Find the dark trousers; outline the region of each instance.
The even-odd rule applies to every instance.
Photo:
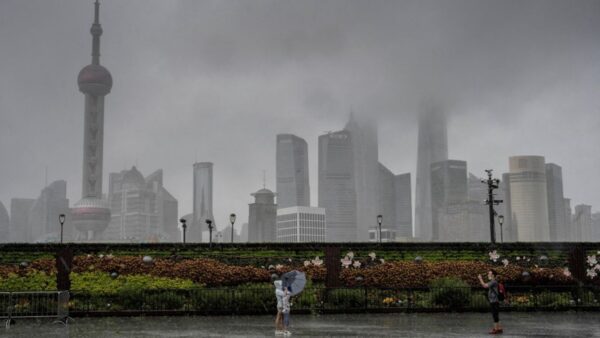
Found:
[[[492,316],[495,324],[499,322],[499,302],[492,302],[494,303],[490,303],[491,307]]]

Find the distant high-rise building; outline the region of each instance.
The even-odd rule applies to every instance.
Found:
[[[574,241],[576,235],[573,226],[573,214],[571,204],[571,199],[567,198],[564,198],[564,203],[565,217],[564,222],[566,230],[565,235],[565,241]]]
[[[249,205],[248,239],[248,242],[276,242],[276,226],[277,206],[275,203],[275,194],[269,190],[264,188],[250,195],[255,196],[255,202]]]
[[[202,232],[206,227],[206,219],[213,220],[213,163],[207,162],[202,162],[198,163],[195,163],[193,168],[194,176],[193,212],[194,216],[193,226],[188,228],[188,238],[189,242],[202,242]]]
[[[62,180],[53,182],[43,189],[38,199],[36,199],[29,212],[28,220],[31,231],[31,239],[35,242],[56,242],[60,241],[60,231],[59,214],[65,214],[66,216],[63,231],[63,241],[70,241],[72,237],[72,227],[71,216],[69,212],[69,201],[66,197],[66,181]]]
[[[356,196],[356,227],[357,241],[367,241],[369,237],[369,229],[377,224],[377,217],[379,210],[379,176],[378,141],[377,126],[373,121],[362,116],[356,116],[351,113],[350,118],[344,129],[350,133],[352,141],[352,146],[354,166],[354,180]]]
[[[514,225],[515,223],[512,218],[511,202],[510,197],[510,173],[502,173],[502,179],[500,183],[500,189],[501,195],[503,202],[500,206],[501,213],[504,217],[504,223],[499,227],[501,232],[499,238],[505,242],[513,242],[517,240],[517,233]]]
[[[430,183],[431,175],[431,164],[437,162],[448,160],[447,132],[446,119],[444,114],[440,111],[438,107],[424,107],[424,109],[419,117],[418,144],[418,153],[416,183],[415,228],[415,237],[423,241],[429,241],[433,240],[431,194],[431,187]]]
[[[277,217],[276,238],[277,242],[295,243],[304,242],[325,242],[326,238],[326,220],[325,209],[321,208],[300,206],[286,208],[277,210]]]
[[[5,207],[1,201],[0,202],[0,242],[9,242],[10,240],[10,221],[8,213]]]
[[[458,205],[466,203],[468,194],[467,187],[467,167],[465,161],[453,160],[438,161],[431,164],[431,176],[430,181],[431,191],[432,225],[432,241],[458,241],[462,238],[454,238],[455,234],[467,236],[468,224],[463,224],[462,229],[447,229],[448,223],[441,222],[441,217],[450,206]]]
[[[349,131],[344,130],[319,136],[319,159],[318,163],[319,169],[319,196],[318,205],[326,210],[327,218],[327,242],[348,242],[357,241],[358,237],[357,230],[357,221],[355,175],[353,153],[353,140]]]
[[[399,238],[408,239],[413,237],[412,220],[412,201],[411,178],[411,173],[406,173],[404,174],[396,175],[394,179],[395,199],[396,225],[396,237]]]
[[[243,223],[241,227],[240,234],[240,242],[244,243],[248,242],[249,237],[248,232],[248,223]]]
[[[111,221],[102,238],[110,241],[155,242],[163,242],[178,241],[179,236],[177,228],[177,202],[162,185],[162,170],[158,170],[145,179],[140,171],[134,166],[129,170],[125,170],[118,173],[110,173],[109,178],[109,202],[111,210]]]
[[[379,163],[379,199],[378,203],[379,207],[378,211],[378,215],[382,215],[382,239],[395,240],[397,233],[396,202],[395,175],[386,167],[383,164]],[[377,238],[376,233],[370,232],[370,239],[371,241]],[[371,229],[379,228],[375,217],[375,225],[371,226]]]
[[[78,76],[78,82],[79,90],[85,94],[85,102],[83,162],[82,198],[71,211],[73,224],[77,230],[76,239],[88,241],[98,239],[110,222],[110,213],[107,201],[103,199],[102,191],[103,167],[104,106],[104,98],[111,90],[113,82],[110,72],[104,67],[100,65],[100,38],[102,30],[99,20],[99,4],[96,0],[94,21],[90,31],[93,37],[92,56],[92,63],[81,70]]]
[[[587,242],[592,241],[592,214],[590,205],[581,204],[575,206],[575,211],[573,221],[574,236],[573,240],[577,242]]]
[[[549,232],[550,241],[562,241],[566,240],[566,235],[567,229],[564,222],[565,216],[562,171],[561,167],[553,163],[548,163],[545,165],[546,173],[548,212]]]
[[[310,206],[309,170],[308,167],[308,147],[305,140],[294,135],[288,134],[277,134],[276,157],[276,184],[278,208],[285,208],[293,206]]]
[[[440,241],[449,242],[478,242],[489,241],[489,219],[488,213],[480,208],[481,203],[476,201],[467,200],[459,203],[449,204],[439,210],[436,216],[440,225]]]
[[[597,212],[592,214],[592,235],[591,240],[595,242],[596,242],[600,241],[600,212]]]
[[[10,242],[32,242],[33,240],[29,221],[30,211],[36,199],[14,198],[11,201],[10,228]]]
[[[549,241],[548,206],[547,198],[545,160],[543,156],[514,156],[509,158],[510,180],[510,197],[512,216],[512,220],[517,232],[517,240],[525,242],[542,241]]]

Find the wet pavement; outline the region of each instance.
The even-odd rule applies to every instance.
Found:
[[[274,337],[273,316],[200,317],[192,317],[143,317],[121,318],[77,318],[66,327],[61,324],[53,324],[51,320],[21,320],[8,329],[0,328],[0,337],[168,337]],[[292,337],[489,337],[488,331],[491,325],[491,315],[483,313],[458,313],[420,314],[367,314],[345,315],[323,315],[319,316],[301,315],[292,316],[291,325]],[[600,313],[590,312],[544,312],[516,313],[501,313],[501,319],[505,333],[500,337],[600,337]]]

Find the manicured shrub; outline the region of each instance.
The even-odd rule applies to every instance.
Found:
[[[445,278],[436,279],[431,283],[432,301],[434,305],[445,307],[451,309],[458,309],[469,305],[471,298],[471,287],[465,282],[456,278],[445,277]]]

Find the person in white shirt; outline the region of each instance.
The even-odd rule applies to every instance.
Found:
[[[283,319],[283,313],[282,315],[283,307],[283,302],[284,292],[282,286],[282,282],[283,281],[279,280],[274,281],[275,290],[275,294],[277,301],[277,313],[276,317],[275,324],[276,329],[275,334],[284,334]]]

